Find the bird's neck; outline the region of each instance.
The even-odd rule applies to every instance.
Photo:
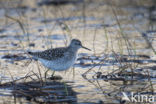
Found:
[[[68,46],[68,50],[71,52],[77,53],[78,50],[79,49],[71,46]]]

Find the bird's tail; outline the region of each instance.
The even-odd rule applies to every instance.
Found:
[[[27,51],[28,54],[32,56],[36,56],[34,57],[38,56],[38,53],[36,52]]]
[[[38,60],[38,58],[36,56],[35,52],[27,51],[28,54],[31,55],[34,60]]]
[[[29,51],[27,51],[28,54],[33,55],[33,52]]]

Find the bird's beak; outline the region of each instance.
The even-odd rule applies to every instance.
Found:
[[[92,50],[86,47],[82,46],[82,48],[86,49],[90,51]]]

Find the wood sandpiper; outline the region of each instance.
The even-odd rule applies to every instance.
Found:
[[[72,39],[71,43],[66,47],[62,47],[58,48],[50,49],[40,52],[28,52],[28,54],[29,54],[40,61],[43,65],[49,69],[53,70],[54,71],[64,71],[68,69],[72,66],[73,66],[75,62],[77,57],[77,53],[80,48],[85,48],[83,49],[91,50],[87,48],[82,45],[80,40],[76,39]]]

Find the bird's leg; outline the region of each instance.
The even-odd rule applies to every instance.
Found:
[[[48,69],[45,73],[45,80],[47,78],[47,74],[50,69]]]
[[[52,77],[54,77],[55,72],[54,70],[51,76]]]
[[[47,74],[50,69],[48,69],[45,73],[45,82],[47,78]],[[54,75],[55,71],[54,70],[50,78],[50,79],[56,77]]]

